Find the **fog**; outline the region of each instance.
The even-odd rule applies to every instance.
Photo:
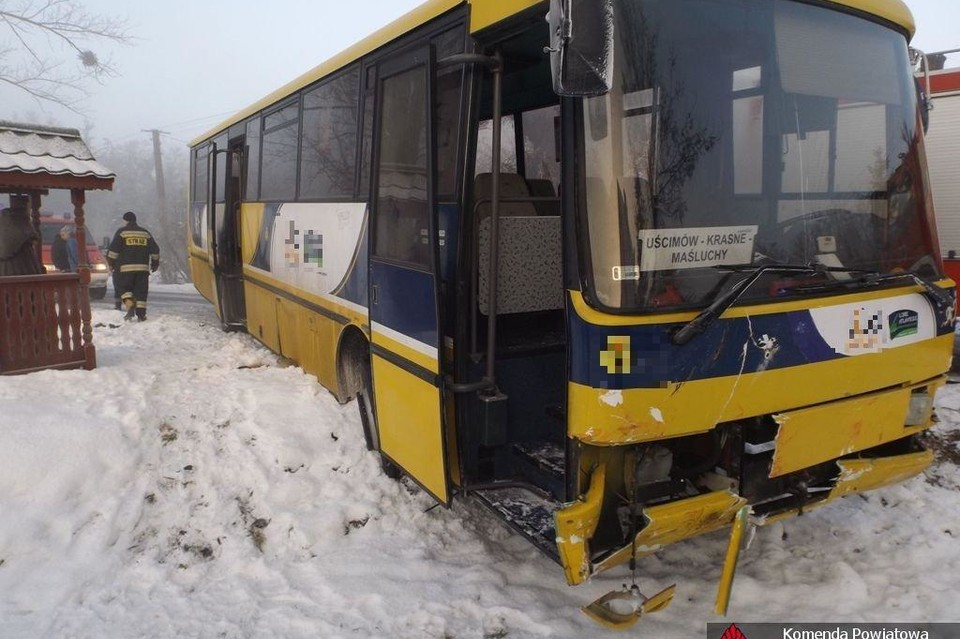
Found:
[[[161,129],[168,199],[172,204],[185,202],[187,143],[233,114],[417,6],[420,0],[366,0],[350,3],[277,0],[267,5],[249,0],[175,0],[135,3],[124,0],[76,0],[90,12],[126,22],[131,39],[127,45],[90,43],[100,57],[112,60],[118,74],[86,85],[90,95],[77,106],[78,113],[53,104],[40,102],[9,85],[0,85],[0,119],[79,128],[97,156],[120,164],[111,168],[120,173],[114,194],[90,194],[89,219],[97,238],[110,233],[124,210],[155,208],[152,191],[152,150],[149,129]],[[954,0],[909,0],[919,28],[913,44],[929,53],[960,46],[954,26],[960,22],[960,4]],[[70,209],[67,197],[53,192],[43,205],[45,210],[61,212]],[[5,30],[0,30],[0,49],[17,46]],[[67,50],[63,55],[64,67],[72,63],[75,53]],[[7,6],[12,0],[0,0],[0,6]]]
[[[96,51],[113,60],[119,75],[88,85],[90,95],[80,107],[83,116],[36,100],[7,86],[0,88],[0,117],[80,128],[95,146],[102,138],[117,143],[130,139],[149,139],[143,129],[165,130],[164,141],[171,152],[231,115],[420,4],[418,0],[364,0],[352,3],[276,0],[267,6],[259,2],[220,0],[169,0],[165,2],[133,3],[126,0],[79,0],[91,12],[126,21],[133,39],[128,45],[110,45]],[[919,27],[913,44],[929,52],[960,47],[960,39],[953,25],[960,23],[960,4],[953,0],[908,0]],[[0,32],[0,44],[7,36]]]

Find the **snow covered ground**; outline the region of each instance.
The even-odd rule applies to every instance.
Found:
[[[626,570],[601,575],[581,588],[566,587],[560,569],[474,504],[460,501],[450,510],[435,507],[415,486],[383,477],[374,454],[366,452],[354,405],[341,406],[311,377],[283,363],[247,336],[221,332],[210,307],[188,303],[156,307],[145,324],[123,324],[119,313],[101,305],[93,311],[99,367],[94,371],[50,371],[0,380],[0,638],[250,637],[571,638],[613,636],[588,620],[576,608],[626,580]],[[960,432],[960,386],[950,386],[937,398],[942,422],[934,432],[954,460],[943,459],[924,476],[760,530],[740,562],[729,618],[736,621],[960,621],[956,592],[960,591],[960,474],[956,465]],[[642,621],[629,636],[702,637],[711,612],[727,536],[721,533],[675,545],[640,563],[641,585],[651,593],[677,581],[679,593],[670,608]]]

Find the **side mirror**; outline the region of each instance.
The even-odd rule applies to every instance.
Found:
[[[932,107],[928,94],[923,88],[919,80],[915,78],[916,89],[917,91],[918,107],[920,111],[921,120],[924,133],[926,134],[929,128],[929,114]]]
[[[554,90],[559,96],[582,97],[602,95],[611,91],[614,42],[613,0],[551,0],[547,17],[550,33],[550,46],[546,51],[550,53]]]

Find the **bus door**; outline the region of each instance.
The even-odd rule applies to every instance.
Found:
[[[433,117],[433,68],[429,47],[382,63],[378,67],[377,120],[371,205],[372,229],[369,283],[372,376],[381,454],[398,466],[440,502],[449,503],[450,495],[444,447],[439,346],[440,325],[438,291],[439,270]]]
[[[246,324],[242,266],[240,210],[242,195],[242,184],[241,177],[243,164],[244,138],[230,140],[229,146],[214,153],[214,176],[216,187],[213,210],[213,245],[212,250],[221,322],[226,329],[244,329]]]

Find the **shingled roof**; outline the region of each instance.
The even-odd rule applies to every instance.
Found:
[[[82,139],[78,130],[0,121],[0,188],[56,189],[61,188],[101,189],[108,190],[112,189],[115,174],[96,160]]]

